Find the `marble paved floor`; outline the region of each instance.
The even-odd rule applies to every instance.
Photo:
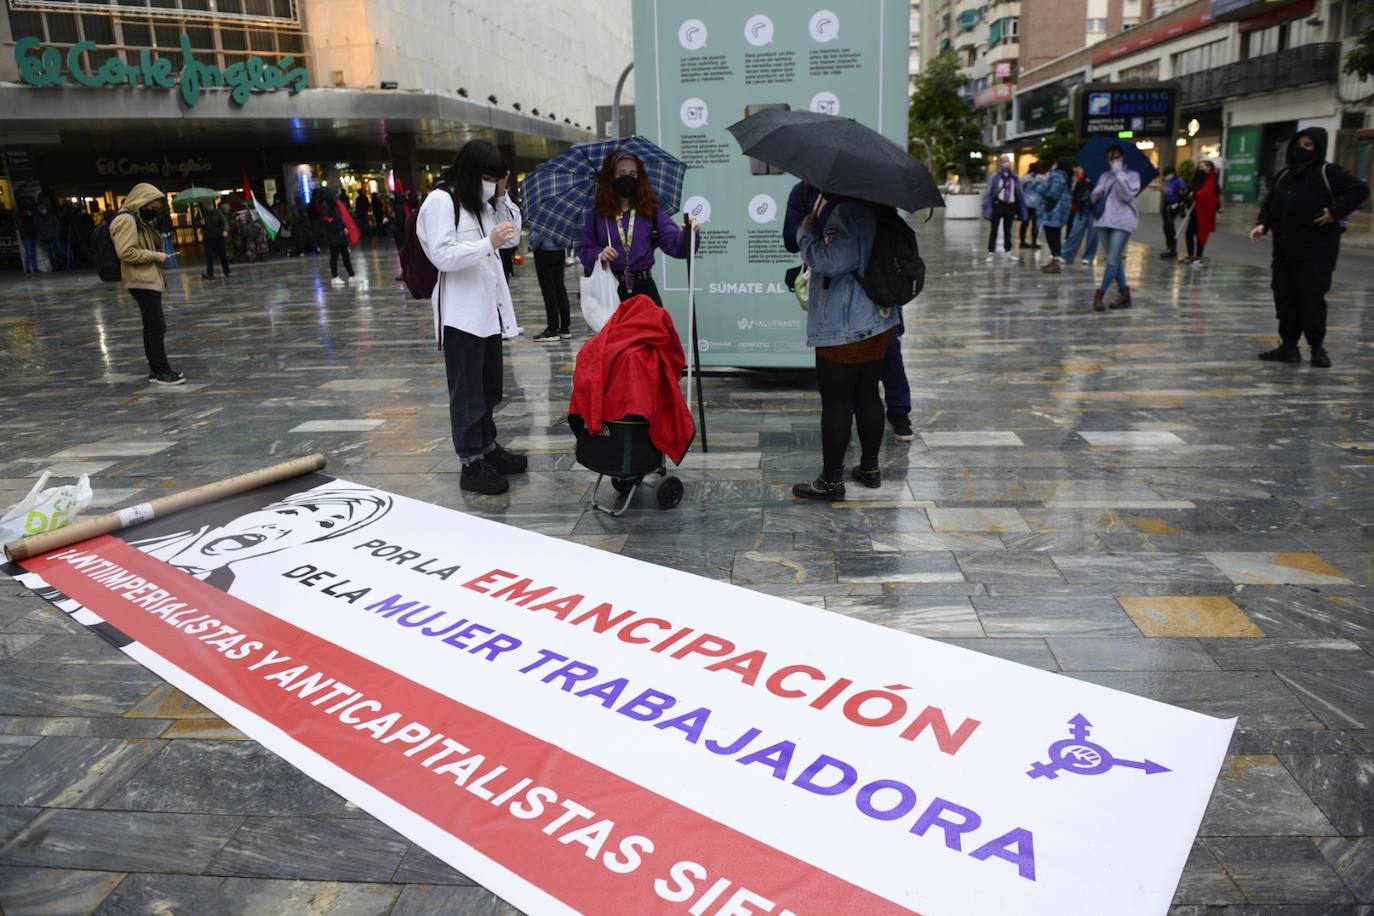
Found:
[[[1027,252],[1018,264],[984,265],[975,224],[919,227],[929,269],[927,291],[908,313],[904,355],[914,389],[916,442],[884,444],[884,487],[845,507],[794,503],[787,488],[818,467],[818,400],[803,377],[708,378],[712,452],[686,459],[684,504],[670,514],[643,507],[617,520],[587,512],[591,475],[574,464],[563,416],[577,344],[511,343],[500,426],[510,444],[531,453],[531,472],[504,497],[464,498],[448,437],[442,366],[430,341],[429,309],[400,295],[389,248],[364,249],[353,289],[330,289],[321,257],[241,266],[229,282],[204,283],[193,268],[174,275],[168,298],[171,354],[192,384],[157,390],[144,383],[136,313],[121,290],[88,276],[0,279],[0,505],[15,501],[43,468],[93,475],[100,505],[122,504],[317,449],[330,454],[332,473],[519,526],[722,580],[1216,715],[1240,717],[1238,731],[1176,899],[1176,913],[1365,914],[1374,906],[1374,296],[1360,272],[1341,273],[1331,295],[1333,370],[1259,364],[1253,354],[1272,342],[1267,273],[1223,260],[1192,270],[1161,262],[1143,245],[1128,251],[1136,308],[1095,316],[1086,267],[1043,276]],[[510,908],[365,814],[312,782],[19,587],[0,577],[0,908],[6,913],[502,913]],[[516,278],[517,308],[530,334],[544,323],[529,265]]]

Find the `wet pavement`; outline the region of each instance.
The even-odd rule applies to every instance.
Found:
[[[667,513],[644,504],[617,520],[587,511],[593,475],[575,465],[564,417],[581,320],[571,343],[535,344],[543,316],[531,263],[519,268],[514,294],[527,337],[507,346],[507,400],[496,419],[508,446],[529,451],[532,471],[502,497],[464,497],[448,433],[442,363],[431,340],[430,308],[401,294],[390,247],[363,248],[352,288],[331,289],[322,256],[237,266],[230,281],[204,282],[193,264],[171,276],[168,350],[191,384],[157,389],[146,384],[136,311],[122,290],[88,275],[0,278],[0,505],[18,501],[40,471],[92,474],[99,506],[123,505],[318,449],[330,455],[329,473],[544,533],[756,589],[1207,713],[1239,717],[1238,732],[1176,898],[1176,913],[1366,914],[1374,903],[1374,313],[1368,274],[1347,261],[1331,294],[1333,370],[1258,363],[1254,353],[1275,343],[1266,270],[1220,257],[1197,269],[1164,263],[1144,244],[1127,252],[1135,309],[1094,315],[1089,269],[1076,265],[1053,277],[1033,268],[1044,250],[991,266],[983,262],[981,223],[918,226],[929,270],[926,292],[908,311],[904,353],[913,388],[915,443],[885,442],[883,487],[837,507],[793,502],[789,486],[818,470],[820,402],[804,375],[707,378],[711,452],[686,458],[684,503]],[[0,577],[0,908],[6,913],[504,913],[510,908],[340,797],[317,785],[11,581]]]

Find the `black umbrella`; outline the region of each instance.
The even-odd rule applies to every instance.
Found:
[[[745,154],[799,177],[825,194],[846,196],[891,205],[909,211],[945,206],[943,198],[927,167],[881,134],[854,120],[807,111],[766,109],[728,127]]]

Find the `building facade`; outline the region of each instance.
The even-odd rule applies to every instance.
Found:
[[[20,186],[110,207],[139,179],[153,180],[173,191],[193,183],[220,189],[239,187],[245,174],[270,196],[296,201],[330,185],[347,189],[423,188],[469,138],[483,137],[497,144],[518,172],[574,143],[595,137],[596,106],[610,104],[617,80],[633,56],[629,0],[536,0],[510,16],[476,0],[144,0],[6,0],[0,20],[0,166],[0,205],[12,209]],[[630,82],[623,101],[634,100]]]
[[[1298,129],[1313,126],[1326,128],[1332,140],[1331,157],[1368,180],[1371,176],[1370,160],[1374,142],[1370,111],[1374,101],[1374,82],[1358,80],[1341,73],[1341,63],[1361,25],[1350,0],[1197,0],[1174,7],[1148,22],[1024,72],[1014,100],[1014,131],[1008,141],[1027,155],[1033,155],[1039,141],[1069,109],[1074,87],[1084,82],[1176,81],[1180,91],[1179,123],[1175,136],[1142,140],[1138,143],[1160,166],[1185,159],[1213,159],[1223,170],[1223,193],[1231,203],[1249,203],[1259,198],[1282,163],[1287,142]]]

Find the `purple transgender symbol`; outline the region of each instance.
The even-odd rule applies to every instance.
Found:
[[[1093,776],[1108,772],[1115,766],[1141,769],[1148,775],[1157,773],[1170,772],[1169,768],[1148,759],[1138,761],[1115,758],[1108,750],[1099,744],[1087,740],[1092,724],[1080,713],[1068,722],[1070,726],[1070,737],[1056,741],[1048,749],[1049,762],[1034,762],[1027,774],[1031,778],[1056,778],[1060,770],[1078,775]]]

